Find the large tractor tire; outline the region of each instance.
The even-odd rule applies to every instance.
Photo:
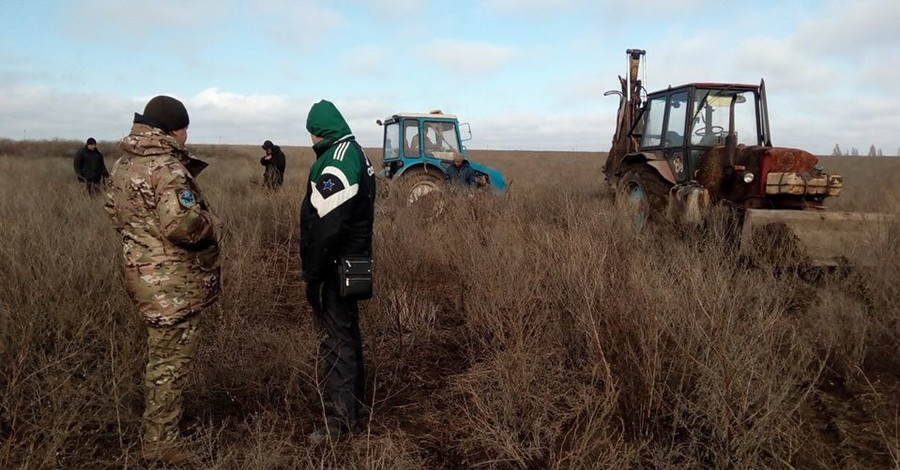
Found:
[[[416,168],[401,176],[403,182],[403,186],[406,191],[406,204],[411,205],[427,197],[429,199],[437,199],[445,189],[446,184],[444,175],[435,169]]]
[[[663,220],[667,206],[668,193],[672,185],[668,182],[651,166],[644,164],[639,164],[625,171],[618,183],[618,195],[622,205],[632,211],[635,228],[642,229],[648,221]]]

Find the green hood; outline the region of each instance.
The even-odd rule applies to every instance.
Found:
[[[307,120],[306,127],[310,134],[334,141],[352,134],[349,126],[334,104],[326,100],[321,100],[313,105],[310,110]]]

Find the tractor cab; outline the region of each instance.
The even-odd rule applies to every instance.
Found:
[[[468,160],[467,151],[462,142],[471,140],[471,131],[468,123],[460,124],[456,116],[442,113],[438,110],[430,113],[405,113],[395,114],[382,121],[376,122],[384,127],[383,154],[381,176],[393,179],[406,175],[421,179],[429,190],[440,190],[441,185],[448,182],[448,170],[454,163],[454,158],[466,160],[475,172],[476,188],[489,188],[501,192],[506,190],[506,183],[502,174],[497,170]],[[460,133],[461,128],[466,134],[465,139]],[[421,187],[418,192],[424,191]]]
[[[674,182],[679,183],[692,179],[702,160],[714,146],[727,146],[728,136],[733,135],[734,145],[745,147],[771,146],[767,133],[766,110],[763,86],[735,84],[693,83],[649,94],[639,114],[636,125],[631,134],[638,139],[638,151],[659,155],[669,162]]]
[[[814,266],[834,265],[852,258],[865,264],[866,250],[847,249],[863,246],[872,234],[882,234],[894,218],[883,214],[866,214],[829,211],[825,204],[828,198],[839,196],[843,187],[842,176],[826,173],[814,155],[806,150],[772,146],[764,80],[758,85],[722,83],[692,83],[647,93],[640,78],[641,61],[646,52],[641,49],[627,49],[628,74],[619,78],[621,89],[607,91],[604,95],[620,97],[616,125],[611,147],[603,168],[606,181],[634,215],[635,226],[640,227],[649,219],[665,219],[686,226],[703,227],[707,207],[727,207],[739,229],[741,250],[746,253],[752,246],[795,245],[797,240],[807,262]]]

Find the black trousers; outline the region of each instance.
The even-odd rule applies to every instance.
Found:
[[[280,170],[273,166],[267,166],[263,176],[265,186],[271,189],[276,189],[280,187],[283,183],[283,174]]]
[[[102,194],[102,188],[103,182],[99,179],[97,180],[83,180],[86,186],[87,193],[93,197],[98,196]]]
[[[307,297],[313,311],[317,332],[320,338],[319,352],[323,366],[323,385],[327,417],[329,426],[339,425],[348,430],[355,428],[358,423],[365,396],[365,372],[359,321],[358,301],[342,298],[339,293],[338,281],[335,277],[307,290]]]

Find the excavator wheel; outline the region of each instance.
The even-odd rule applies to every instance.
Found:
[[[626,170],[618,183],[618,195],[624,205],[633,211],[635,227],[641,229],[648,221],[659,220],[663,218],[666,210],[668,193],[671,186],[653,167],[645,164],[638,164]]]

